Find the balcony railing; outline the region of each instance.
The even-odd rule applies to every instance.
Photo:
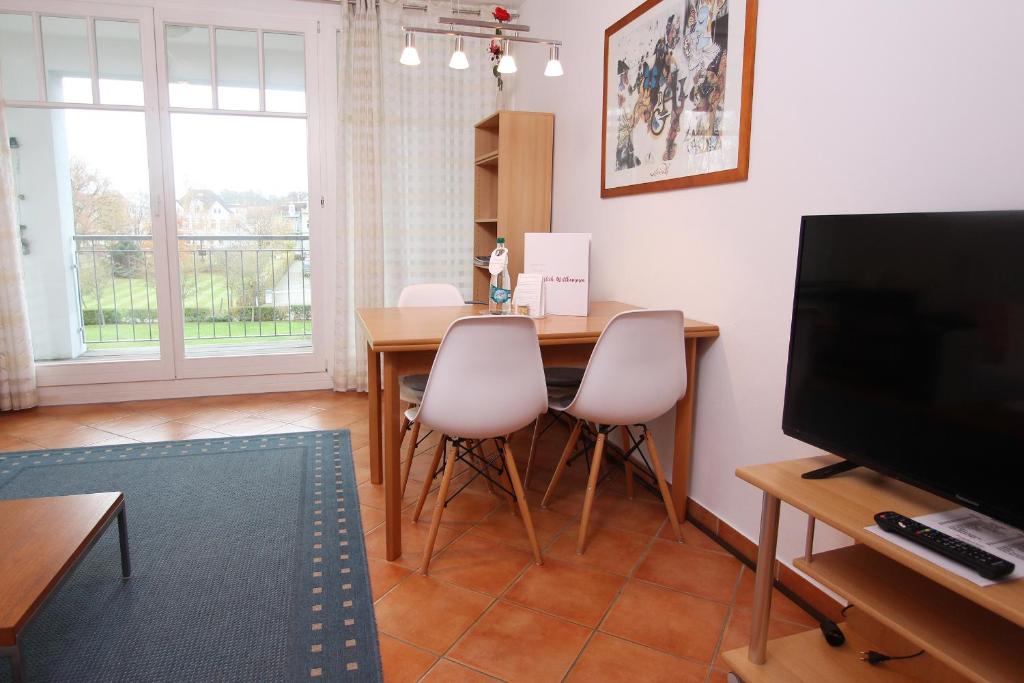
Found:
[[[309,236],[301,235],[180,235],[177,240],[185,345],[291,342],[308,343],[312,333]],[[82,342],[101,348],[152,346],[159,342],[154,255],[151,236],[76,235],[76,270]]]

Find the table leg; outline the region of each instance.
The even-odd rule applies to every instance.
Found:
[[[748,656],[749,661],[758,665],[765,664],[773,583],[773,575],[778,534],[780,507],[780,499],[766,492],[763,495],[760,533],[758,547],[757,568],[753,604],[752,624]]]
[[[370,459],[370,480],[372,484],[379,485],[383,482],[382,471],[381,426],[381,371],[380,354],[374,351],[371,346],[367,343],[367,362],[369,409]]]
[[[23,665],[21,659],[19,646],[16,644],[12,647],[0,647],[0,656],[4,656],[8,658],[10,663],[12,678],[12,683],[21,683],[24,679]]]
[[[685,350],[687,370],[687,392],[676,404],[675,423],[675,436],[673,456],[672,484],[671,488],[672,500],[679,520],[685,519],[690,476],[695,401],[697,385],[697,371],[696,360],[697,342],[696,338],[686,338],[685,343]]]
[[[386,539],[386,560],[393,561],[402,555],[401,537],[401,509],[400,442],[401,438],[400,425],[399,379],[393,353],[384,353],[383,358],[383,398],[382,402],[383,436],[383,478],[385,491]]]
[[[123,578],[129,578],[131,575],[131,568],[126,515],[126,506],[122,503],[121,507],[117,515],[117,524],[118,528],[122,574]]]

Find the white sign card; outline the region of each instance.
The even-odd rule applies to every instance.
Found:
[[[539,274],[531,274],[523,273],[518,276],[516,288],[513,297],[513,310],[517,311],[517,306],[528,306],[528,316],[534,318],[540,318],[544,316],[542,289],[543,285],[543,276]]]
[[[524,237],[524,272],[528,274],[539,274],[543,276],[543,294],[545,315],[557,315],[587,316],[589,312],[590,256],[591,233],[526,233]]]

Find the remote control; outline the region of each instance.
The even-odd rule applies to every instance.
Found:
[[[877,513],[874,518],[879,527],[888,532],[895,533],[947,557],[972,569],[985,578],[995,580],[1010,574],[1015,568],[1014,564],[967,543],[918,522],[910,518],[892,511]]]

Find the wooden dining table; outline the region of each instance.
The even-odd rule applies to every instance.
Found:
[[[357,310],[367,341],[371,483],[385,486],[386,559],[395,560],[402,555],[400,453],[402,437],[399,377],[428,372],[445,331],[458,318],[486,313],[487,307],[481,304],[451,307],[397,308],[363,308]],[[591,302],[588,316],[549,316],[535,320],[544,366],[585,367],[596,342],[612,317],[621,312],[641,308],[629,304],[612,301]],[[689,484],[697,373],[697,341],[717,338],[720,329],[713,324],[687,318],[684,335],[688,380],[686,393],[675,407],[675,433],[671,492],[676,509],[682,518],[685,511]]]

